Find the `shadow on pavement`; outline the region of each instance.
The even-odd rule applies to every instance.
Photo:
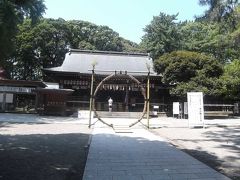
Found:
[[[83,174],[88,151],[88,146],[89,134],[77,133],[79,134],[64,134],[50,135],[46,134],[42,135],[16,135],[12,136],[6,135],[0,135],[0,179],[3,180],[72,180],[80,180]]]
[[[240,164],[240,126],[230,127],[225,126],[227,127],[221,126],[223,127],[218,127],[218,130],[211,131],[211,128],[207,131],[203,133],[203,139],[182,139],[180,136],[178,139],[174,139],[178,141],[189,142],[190,142],[195,144],[213,142],[217,142],[218,145],[214,147],[220,151],[235,153],[231,156],[226,156],[225,155],[223,159],[221,159],[215,155],[214,156],[215,152],[210,152],[205,151],[201,148],[197,149],[199,150],[187,148],[181,145],[180,146],[181,142],[177,143],[175,143],[175,141],[170,140],[172,144],[179,148],[183,151],[189,154],[204,163],[222,173],[235,180],[240,180],[240,168],[239,170]]]

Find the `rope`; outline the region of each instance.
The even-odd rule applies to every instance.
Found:
[[[113,125],[108,123],[103,120],[102,119],[97,112],[96,107],[95,98],[99,90],[103,85],[105,82],[111,79],[116,76],[119,77],[123,76],[123,74],[118,74],[114,73],[110,75],[105,78],[100,82],[96,88],[94,93],[93,96],[93,109],[96,116],[98,120],[102,122],[104,124],[110,126],[108,127],[113,127]],[[133,76],[128,74],[124,74],[124,77],[126,77],[126,76],[134,82],[137,83],[141,90],[141,92],[144,98],[144,101],[146,98],[146,91],[143,87],[141,83],[134,77]],[[138,123],[142,120],[146,113],[146,110],[147,104],[145,100],[144,102],[144,107],[142,113],[142,114],[139,119],[135,122],[129,125],[129,127],[131,127]]]

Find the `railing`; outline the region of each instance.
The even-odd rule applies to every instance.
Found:
[[[204,110],[205,116],[227,116],[231,114],[234,114],[234,105],[232,104],[204,104]],[[112,107],[112,111],[118,112],[122,112],[126,111],[131,112],[139,112],[143,111],[144,103],[140,103],[128,104],[128,107],[126,107],[126,104],[121,102],[114,102]],[[156,111],[159,113],[165,113],[171,116],[172,114],[172,104],[154,103],[150,103],[150,111]],[[71,100],[67,102],[67,105],[68,109],[77,110],[81,109],[82,110],[88,110],[89,108],[89,101],[85,101],[76,99],[75,100]],[[95,105],[97,111],[108,111],[108,103],[106,102],[96,102]],[[154,106],[158,106],[158,110],[153,108]]]
[[[144,103],[140,103],[128,104],[128,107],[126,107],[126,104],[121,102],[114,102],[112,107],[112,111],[125,112],[123,111],[136,112],[140,112],[142,111],[144,107]],[[70,109],[77,109],[88,110],[89,108],[89,101],[84,101],[78,100],[74,99],[76,100],[69,100],[67,103],[67,107]],[[164,112],[168,113],[171,112],[172,108],[172,106],[171,104],[155,103],[150,103],[150,109],[151,111],[155,110],[153,108],[154,106],[158,106],[159,107],[157,111],[160,112]],[[109,110],[108,103],[106,102],[95,102],[95,107],[97,111],[107,111]]]
[[[234,108],[234,105],[230,104],[204,104],[204,110],[207,111],[222,111],[224,112],[229,111],[233,112]]]
[[[204,104],[204,112],[205,116],[228,116],[234,114],[234,105],[230,104]]]

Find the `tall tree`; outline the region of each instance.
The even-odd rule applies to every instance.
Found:
[[[32,23],[35,23],[42,15],[45,11],[45,6],[43,2],[43,0],[0,0],[0,50],[1,48],[0,55],[0,65],[4,66],[5,64],[4,60],[8,57],[14,49],[14,39],[17,33],[18,29],[17,25],[21,23],[22,23],[25,18],[30,18],[32,21]]]
[[[148,25],[144,28],[145,34],[142,39],[141,46],[149,52],[153,58],[153,59],[157,59],[157,58],[165,53],[171,52],[177,50],[181,49],[181,43],[180,38],[181,40],[181,35],[179,31],[178,23],[176,23],[176,19],[178,15],[167,15],[161,12],[159,16],[154,16],[153,19],[149,25]]]

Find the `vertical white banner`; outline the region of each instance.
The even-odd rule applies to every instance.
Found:
[[[188,119],[189,127],[192,126],[200,126],[204,127],[204,115],[203,98],[203,93],[201,92],[189,92],[188,94],[187,92],[188,108]]]
[[[173,102],[173,115],[179,115],[179,102]]]
[[[187,115],[188,113],[188,107],[187,102],[184,102],[184,115]]]

